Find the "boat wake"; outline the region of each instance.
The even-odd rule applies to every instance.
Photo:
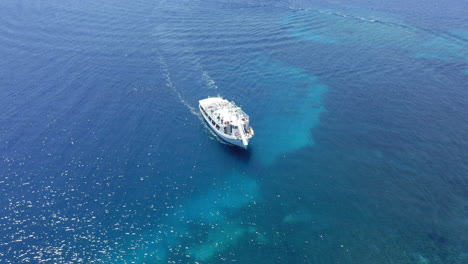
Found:
[[[468,39],[449,32],[443,32],[413,25],[411,26],[397,22],[393,22],[379,19],[375,18],[367,18],[353,15],[349,14],[345,14],[341,12],[335,12],[327,10],[316,10],[322,14],[336,16],[345,18],[350,19],[364,21],[362,22],[375,23],[380,24],[388,26],[396,27],[408,30],[410,32],[423,32],[430,35],[452,41],[460,45],[467,46]]]
[[[171,77],[169,70],[167,65],[163,59],[162,56],[159,56],[160,64],[162,65],[162,69],[166,83],[166,86],[170,88],[178,98],[181,103],[194,115],[200,118],[201,121],[201,117],[199,114],[196,110],[196,108],[191,105],[183,98],[181,94],[173,83]]]
[[[162,56],[159,56],[159,61],[162,67],[162,71],[166,82],[166,86],[171,89],[174,94],[176,95],[179,100],[190,112],[192,114],[197,117],[202,125],[204,126],[205,130],[211,134],[211,139],[216,140],[221,143],[227,145],[229,145],[228,144],[218,138],[214,132],[210,129],[199,112],[198,113],[197,108],[189,104],[184,98],[180,92],[177,88],[173,83],[171,77],[168,67],[168,66]],[[214,81],[213,80],[213,85],[217,87],[218,86],[214,85]]]
[[[202,77],[206,84],[207,84],[208,88],[213,89],[218,89],[218,85],[217,87],[216,83],[211,77],[208,73],[207,71],[203,71]]]

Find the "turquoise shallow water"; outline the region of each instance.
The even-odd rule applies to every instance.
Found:
[[[468,33],[467,6],[455,0],[444,3],[425,2],[323,1],[146,1],[2,1],[0,8],[0,263],[223,263],[466,263],[468,259],[468,73]],[[210,132],[197,111],[197,100],[218,94],[236,102],[249,114],[256,134],[247,151],[226,146]]]

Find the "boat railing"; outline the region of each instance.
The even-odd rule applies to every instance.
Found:
[[[249,119],[249,116],[239,107],[233,102],[230,102],[228,107],[229,107],[230,112],[231,112],[235,114],[239,117],[241,118],[245,118]]]

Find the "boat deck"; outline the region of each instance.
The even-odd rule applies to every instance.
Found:
[[[217,124],[221,125],[234,124],[240,120],[245,121],[249,119],[249,116],[239,107],[232,102],[229,102],[228,100],[220,98],[208,98],[200,101],[200,105],[206,112],[210,117],[214,119]]]

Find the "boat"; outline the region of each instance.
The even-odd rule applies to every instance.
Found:
[[[254,131],[249,123],[249,116],[239,107],[233,102],[231,102],[221,97],[209,97],[199,101],[199,105],[200,111],[205,120],[216,135],[224,141],[231,145],[237,146],[247,150],[250,139],[254,136]]]

